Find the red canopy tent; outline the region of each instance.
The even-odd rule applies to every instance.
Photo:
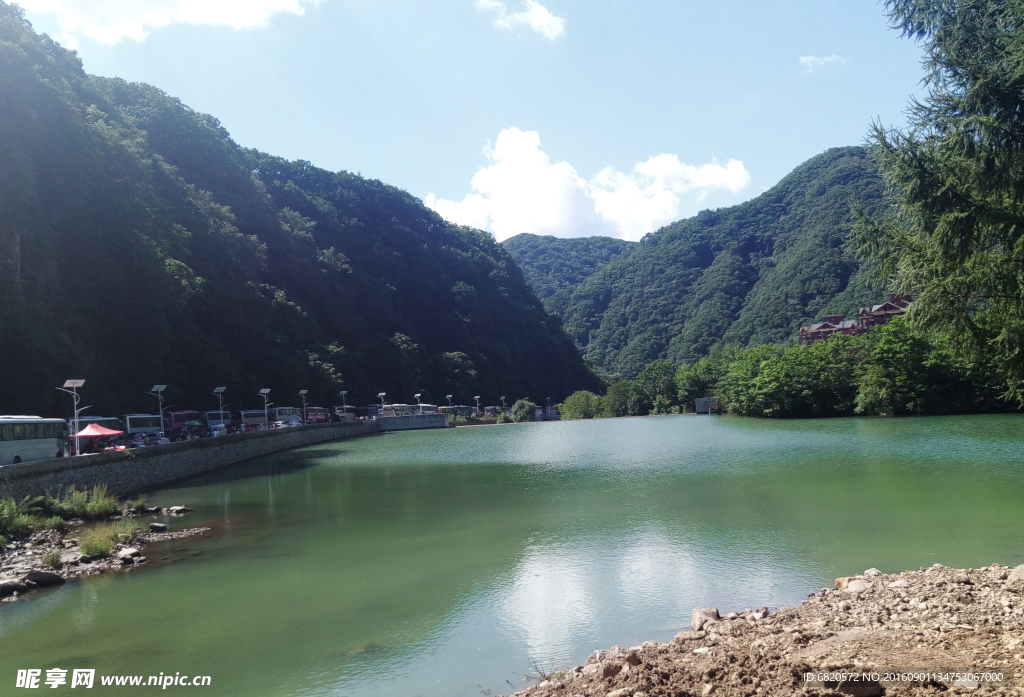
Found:
[[[85,438],[111,436],[115,436],[123,434],[123,431],[114,430],[105,428],[96,424],[90,424],[75,435],[79,438]]]

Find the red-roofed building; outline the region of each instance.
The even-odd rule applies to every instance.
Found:
[[[845,320],[842,314],[823,316],[821,322],[800,329],[800,341],[806,345],[811,345],[820,340],[824,340],[837,333],[850,336],[855,336],[869,333],[873,326],[885,324],[894,317],[905,313],[912,300],[911,295],[890,294],[888,301],[868,308],[861,308],[858,319],[854,320]]]

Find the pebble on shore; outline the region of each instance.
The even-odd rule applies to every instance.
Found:
[[[1015,671],[1024,669],[1024,565],[1012,569],[995,564],[981,569],[953,569],[937,565],[891,576],[873,568],[860,575],[836,579],[835,587],[812,594],[797,608],[784,608],[772,615],[764,608],[720,615],[717,608],[695,608],[688,631],[679,632],[671,643],[646,642],[636,647],[595,652],[584,665],[547,676],[539,685],[514,693],[518,697],[680,697],[685,696],[748,697],[784,695],[827,696],[931,695],[946,694],[1024,695],[1015,680]],[[1004,674],[1003,683],[980,683],[968,679],[900,681],[818,681],[820,673],[844,673],[903,668],[986,670]]]

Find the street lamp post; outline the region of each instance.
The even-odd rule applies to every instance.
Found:
[[[346,398],[348,391],[340,391],[339,394],[343,399],[343,410],[344,418],[343,420],[347,421],[347,402]]]
[[[452,399],[453,395],[451,394],[446,395],[446,397],[448,401],[448,404],[450,408],[452,405]]]
[[[422,393],[417,393],[413,395],[417,402],[417,414],[422,414],[421,403],[421,399]]]
[[[71,394],[73,399],[73,417],[75,437],[75,451],[76,457],[80,452],[80,443],[78,435],[79,429],[78,425],[80,411],[89,407],[79,409],[78,406],[81,396],[77,394],[77,388],[81,387],[85,384],[85,379],[70,379],[65,382],[63,386],[55,389]]]
[[[258,394],[264,399],[265,405],[265,425],[267,430],[269,430],[269,407],[272,403],[268,402],[270,389],[268,388],[262,388]]]
[[[504,410],[506,406],[506,396],[501,396],[500,399],[502,403],[502,408],[504,412]]]
[[[163,391],[166,389],[167,385],[154,385],[152,389],[147,393],[153,396],[157,397],[159,406],[160,429],[159,434],[160,439],[164,437],[164,409],[163,402],[164,404]]]
[[[380,408],[377,416],[383,416],[384,404],[384,398],[387,392],[382,392],[377,395],[380,402]]]
[[[306,398],[308,391],[304,389],[297,393],[301,396],[303,404],[303,425],[306,425],[307,421]]]
[[[476,401],[476,414],[479,415],[480,411],[479,407],[480,405],[480,396],[478,395],[479,396],[474,396],[474,400]]]
[[[226,390],[226,387],[218,387],[214,389],[213,393],[218,399],[218,420],[223,424],[224,420],[223,413],[223,394]]]

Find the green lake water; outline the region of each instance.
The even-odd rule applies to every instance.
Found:
[[[809,593],[872,566],[891,572],[938,562],[965,567],[1024,562],[1024,416],[996,416],[789,421],[687,416],[516,425],[389,434],[320,445],[229,468],[151,496],[152,505],[190,505],[196,512],[170,521],[172,528],[211,525],[210,535],[148,546],[145,553],[152,563],[131,571],[74,582],[0,608],[0,694],[12,693],[18,668],[95,668],[98,674],[199,674],[213,677],[210,688],[170,687],[167,691],[250,697],[304,695],[459,697],[521,690],[534,662],[545,668],[580,664],[593,649],[669,639],[688,623],[692,608],[713,605],[724,611],[797,603]],[[157,688],[97,687],[93,690],[123,695],[152,693]],[[49,694],[77,694],[79,690],[42,688]]]

